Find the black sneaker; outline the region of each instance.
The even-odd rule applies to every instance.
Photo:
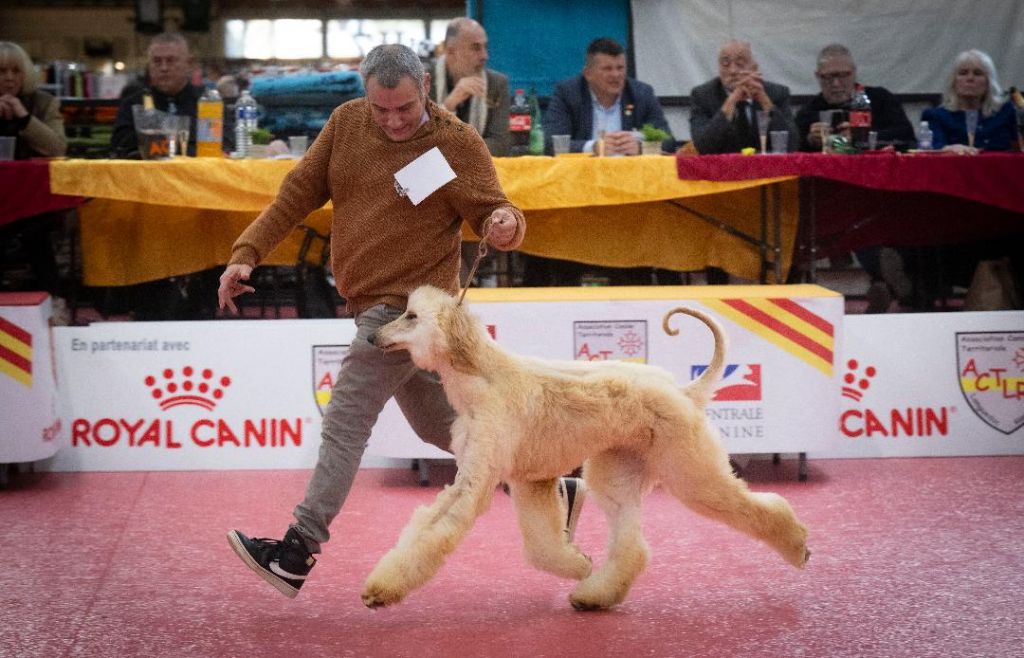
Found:
[[[586,487],[582,478],[564,477],[559,479],[558,488],[558,495],[566,500],[567,516],[565,529],[569,542],[573,541],[580,514],[586,493]]]
[[[316,561],[307,549],[304,541],[294,528],[289,528],[283,540],[260,538],[250,538],[236,530],[230,531],[227,536],[231,547],[247,566],[289,598],[295,598]]]

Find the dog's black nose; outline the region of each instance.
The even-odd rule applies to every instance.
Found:
[[[367,338],[368,342],[372,345],[376,345],[376,332],[372,332]]]

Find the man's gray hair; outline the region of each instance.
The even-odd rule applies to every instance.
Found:
[[[836,59],[848,59],[855,69],[856,67],[851,51],[845,45],[834,43],[823,47],[817,56],[817,66],[820,68],[823,63],[829,60]]]
[[[180,33],[172,32],[164,32],[156,35],[149,41],[149,47],[158,44],[170,44],[181,45],[188,54],[191,50],[188,39]]]
[[[425,77],[424,67],[418,55],[408,47],[398,44],[385,44],[374,47],[366,56],[360,66],[360,72],[365,86],[372,77],[384,88],[391,89],[396,88],[404,77],[411,77],[417,88],[422,90]]]
[[[483,29],[481,25],[474,19],[467,17],[457,17],[450,21],[446,29],[444,43],[449,44],[456,39],[463,30],[472,27],[479,27]]]

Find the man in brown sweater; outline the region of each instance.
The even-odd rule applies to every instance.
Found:
[[[489,220],[489,243],[499,250],[515,250],[522,242],[526,224],[521,211],[506,200],[487,149],[478,132],[426,98],[429,80],[416,53],[404,46],[386,45],[374,48],[360,65],[368,96],[338,106],[307,153],[283,182],[276,198],[237,239],[218,291],[220,305],[236,311],[233,298],[254,289],[245,283],[255,266],[311,212],[329,200],[334,204],[331,237],[332,268],[338,288],[355,317],[357,332],[342,365],[323,419],[321,451],[304,499],[294,510],[295,520],[282,540],[253,539],[233,529],[227,537],[244,563],[288,597],[296,597],[329,534],[328,527],[344,503],[378,414],[393,395],[414,431],[424,440],[448,451],[454,414],[435,375],[417,369],[406,352],[386,354],[368,342],[368,335],[403,313],[409,292],[426,283],[455,294],[459,287],[460,226],[464,220],[481,237]],[[436,147],[456,175],[416,204],[396,187],[395,173]],[[576,480],[562,483],[573,521],[583,498]]]

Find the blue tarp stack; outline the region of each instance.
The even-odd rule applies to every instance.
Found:
[[[261,107],[259,125],[269,130],[276,136],[307,134],[311,140],[315,138],[335,108],[346,101],[366,95],[361,78],[357,71],[334,71],[322,73],[315,73],[268,78],[253,78],[251,85],[251,92]]]

